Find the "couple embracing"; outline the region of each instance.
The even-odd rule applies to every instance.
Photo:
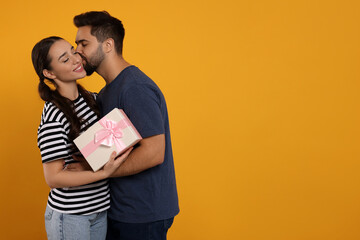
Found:
[[[166,239],[167,232],[179,211],[167,107],[163,94],[156,84],[137,67],[127,62],[122,56],[123,42],[125,32],[121,21],[104,11],[93,11],[74,16],[74,24],[78,29],[76,37],[76,48],[60,37],[49,37],[37,42],[32,51],[32,61],[36,72],[39,77],[39,95],[45,102],[38,131],[38,146],[40,150],[46,182],[51,189],[49,195],[45,215],[45,225],[48,239],[91,239],[95,240],[110,239],[129,240]],[[75,155],[78,151],[73,143],[74,139],[114,108],[122,108],[143,138],[139,143],[117,158],[114,152],[101,170],[94,172],[86,166],[86,162]],[[105,86],[98,94],[90,92],[77,84],[77,80],[93,73],[97,72],[106,82]]]

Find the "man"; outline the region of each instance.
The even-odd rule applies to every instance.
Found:
[[[110,182],[111,207],[108,213],[108,234],[107,239],[137,239],[141,240],[152,239],[166,239],[166,234],[179,210],[168,118],[166,103],[163,95],[158,87],[152,80],[136,67],[127,62],[122,55],[124,29],[121,21],[111,16],[106,12],[97,12],[93,11],[74,16],[74,24],[78,29],[76,38],[77,52],[84,58],[84,67],[89,76],[95,71],[104,78],[106,85],[100,92],[97,99],[102,115],[105,115],[114,108],[123,109],[143,138],[133,150],[126,160],[114,174]]]

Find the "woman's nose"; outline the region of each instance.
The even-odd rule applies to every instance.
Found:
[[[72,56],[74,56],[74,64],[79,64],[77,63],[81,62],[81,56],[77,53],[76,53]]]

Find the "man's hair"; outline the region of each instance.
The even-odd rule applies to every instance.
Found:
[[[91,34],[97,38],[98,42],[103,42],[107,39],[110,38],[114,39],[116,52],[119,54],[122,54],[123,45],[123,41],[125,32],[122,22],[116,18],[111,16],[108,12],[104,11],[92,11],[86,12],[75,16],[73,20],[76,27],[91,26]]]

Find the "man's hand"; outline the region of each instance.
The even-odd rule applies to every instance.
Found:
[[[112,177],[121,177],[133,175],[143,171],[161,164],[164,162],[165,148],[165,134],[160,134],[156,135],[142,139],[138,144],[138,145],[131,153],[127,159],[111,176]]]

